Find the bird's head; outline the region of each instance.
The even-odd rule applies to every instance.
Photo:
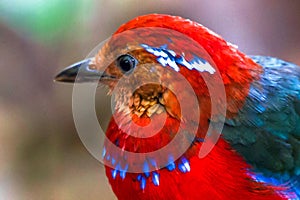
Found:
[[[155,14],[139,17],[121,26],[112,37],[103,44],[95,56],[70,66],[56,76],[56,80],[66,82],[84,82],[97,81],[108,86],[116,104],[115,119],[119,118],[121,123],[112,130],[110,139],[123,149],[136,152],[144,152],[156,150],[170,142],[183,122],[185,131],[196,130],[196,137],[204,138],[210,121],[219,119],[220,115],[234,116],[242,105],[252,81],[260,72],[260,67],[230,44],[208,29],[189,20],[177,17]],[[160,129],[160,135],[149,137],[148,132],[127,124],[133,122],[146,127],[152,120],[157,121],[163,121],[166,129]],[[134,132],[135,136],[144,136],[149,138],[136,141],[134,137],[129,141],[128,132]],[[123,126],[128,128],[122,130],[127,133],[122,135],[114,135],[117,129]],[[219,91],[221,87],[226,91],[225,99]],[[216,103],[215,109],[212,109],[212,100]],[[193,141],[195,137],[187,138],[187,142]],[[212,88],[216,96],[211,96]],[[156,128],[150,126],[149,130]],[[225,113],[220,112],[225,109]],[[160,116],[167,116],[166,118]]]
[[[184,99],[185,103],[189,104],[188,96],[194,95],[196,97],[208,90],[203,78],[212,79],[216,71],[214,63],[203,47],[190,37],[178,31],[163,27],[136,27],[118,31],[101,46],[97,54],[93,57],[72,65],[57,75],[56,80],[66,82],[82,82],[97,81],[101,84],[109,87],[109,94],[113,94],[116,105],[116,110],[126,114],[130,113],[132,118],[149,118],[155,114],[167,113],[169,115],[178,120],[182,120],[181,107],[179,101]],[[189,91],[187,87],[191,87]],[[205,106],[209,107],[209,103]]]

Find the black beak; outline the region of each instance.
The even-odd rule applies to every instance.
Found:
[[[76,82],[90,82],[99,81],[103,74],[103,72],[97,70],[91,69],[90,69],[89,65],[91,61],[91,59],[86,59],[72,65],[66,68],[57,75],[56,76],[54,80],[56,81],[63,82],[74,83],[76,79]]]

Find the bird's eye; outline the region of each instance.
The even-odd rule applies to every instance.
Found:
[[[116,63],[119,68],[124,72],[128,72],[135,68],[136,64],[137,64],[137,60],[133,57],[131,55],[125,54],[127,55],[122,55],[117,58]]]

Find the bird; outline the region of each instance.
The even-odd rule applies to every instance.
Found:
[[[178,200],[185,199],[252,199],[259,200],[300,199],[300,68],[295,64],[274,57],[244,54],[234,45],[228,42],[211,30],[196,22],[177,16],[162,14],[148,14],[139,16],[120,26],[110,39],[104,43],[95,56],[76,63],[63,70],[55,77],[55,81],[74,83],[96,82],[109,88],[108,94],[114,98],[115,109],[105,134],[108,139],[102,150],[107,178],[116,197],[121,200],[138,199],[145,200],[174,199]],[[202,147],[209,145],[210,141],[208,132],[210,124],[217,133],[214,125],[222,121],[222,128],[217,134],[218,138],[204,157],[199,156]],[[149,153],[160,150],[166,146],[170,147],[168,152],[152,158]],[[181,134],[179,142],[172,146],[172,141]],[[127,151],[139,156],[123,156]],[[178,149],[183,152],[179,155],[175,154]],[[221,97],[223,87],[225,98]],[[137,172],[130,170],[136,166]],[[213,111],[213,104],[217,106]]]

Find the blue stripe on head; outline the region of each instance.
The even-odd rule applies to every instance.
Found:
[[[168,47],[166,44],[161,46],[162,47],[152,47],[148,45],[144,44],[139,45],[142,47],[148,52],[156,56],[158,61],[162,66],[166,67],[167,65],[177,72],[179,72],[180,69],[178,65],[184,66],[190,70],[196,70],[200,72],[207,72],[211,74],[213,74],[217,71],[205,60],[195,55],[192,57],[194,57],[191,61],[187,61],[182,55],[178,55],[172,50],[168,49]]]

